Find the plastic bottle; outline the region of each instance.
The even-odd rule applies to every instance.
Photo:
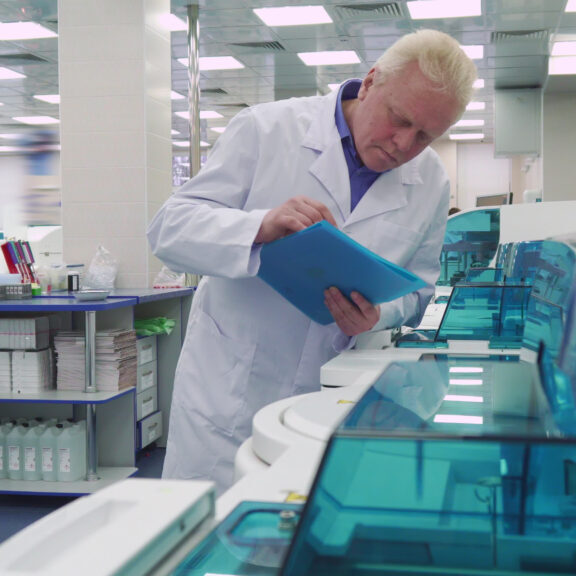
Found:
[[[41,472],[42,480],[47,481],[58,481],[57,450],[57,438],[62,432],[63,428],[63,424],[55,424],[47,427],[45,431],[39,439],[39,447],[41,463]]]
[[[9,478],[13,480],[23,480],[23,467],[22,444],[23,439],[29,429],[27,422],[25,422],[14,426],[7,436],[8,475]]]
[[[8,461],[7,440],[7,436],[14,426],[13,421],[5,420],[0,426],[0,479],[4,479],[8,477]]]
[[[41,467],[41,459],[39,447],[39,440],[46,429],[44,425],[38,424],[32,427],[29,427],[27,432],[22,439],[22,455],[23,459],[22,466],[22,476],[23,480],[32,481],[42,480]]]
[[[59,481],[76,481],[84,478],[86,474],[86,431],[85,424],[78,423],[68,427],[64,427],[61,434],[57,438],[58,464],[58,472],[57,477]]]

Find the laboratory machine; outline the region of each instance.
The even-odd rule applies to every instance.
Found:
[[[172,508],[147,536],[145,543],[131,536],[112,543],[111,537],[120,530],[142,534],[140,507],[157,505],[135,488],[139,480],[129,480],[68,505],[0,546],[0,574],[26,576],[44,557],[47,575],[54,566],[64,575],[74,573],[65,558],[79,559],[63,545],[73,526],[79,530],[88,574],[201,576],[212,575],[260,576],[419,575],[551,575],[576,573],[576,558],[576,292],[571,294],[567,308],[566,325],[556,358],[541,342],[536,363],[492,357],[448,357],[392,362],[372,384],[364,388],[328,438],[305,501],[283,495],[274,499],[259,491],[263,482],[274,478],[274,467],[286,474],[288,459],[245,483],[244,493],[234,487],[211,508],[210,491],[204,483],[181,483],[198,492],[181,503],[181,514]],[[91,559],[101,554],[102,548],[87,546],[105,537],[104,523],[109,534],[105,541],[110,571],[91,571]],[[53,553],[35,558],[25,554],[32,542],[41,553],[52,546]],[[155,481],[166,488],[166,500],[174,502],[169,481]],[[178,537],[178,517],[187,528]]]

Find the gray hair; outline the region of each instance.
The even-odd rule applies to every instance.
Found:
[[[436,86],[438,90],[454,96],[463,111],[473,96],[473,84],[477,76],[476,67],[470,58],[465,54],[460,45],[455,39],[448,35],[439,31],[428,29],[423,29],[407,34],[399,39],[381,55],[374,65],[375,71],[374,84],[381,84],[390,76],[400,71],[413,62],[417,62],[422,73]]]

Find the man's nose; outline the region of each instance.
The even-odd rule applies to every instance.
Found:
[[[417,131],[412,128],[406,127],[398,130],[397,131],[394,137],[394,142],[398,150],[405,152],[409,150],[413,145],[417,136]]]

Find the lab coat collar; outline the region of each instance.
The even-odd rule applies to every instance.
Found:
[[[335,216],[337,220],[341,219],[346,225],[400,208],[407,205],[407,186],[423,183],[418,167],[419,165],[418,157],[398,168],[385,173],[378,178],[366,193],[352,213],[350,211],[350,187],[349,176],[339,134],[334,119],[338,90],[326,96],[327,105],[321,107],[321,112],[311,124],[303,140],[303,146],[319,152],[317,159],[310,165],[310,171],[323,185],[331,195],[339,208],[340,214]]]

